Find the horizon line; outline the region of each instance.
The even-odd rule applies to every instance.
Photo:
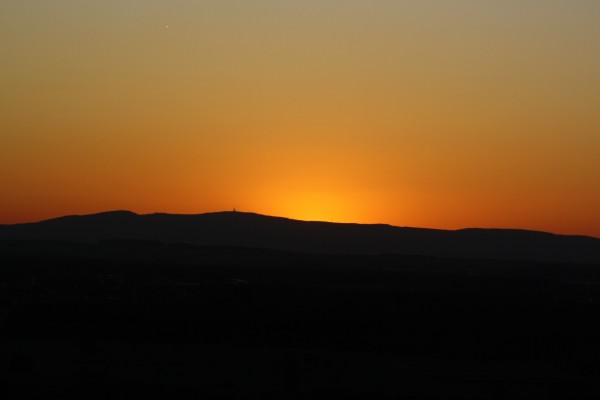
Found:
[[[67,214],[38,220],[13,223],[0,223],[0,226],[9,226],[30,224],[34,224],[71,217],[83,217],[115,213],[131,214],[137,216],[167,215],[176,216],[196,216],[214,214],[242,214],[259,216],[268,218],[283,219],[293,221],[311,223],[318,223],[348,225],[377,226],[386,226],[394,228],[417,229],[441,231],[454,232],[469,230],[485,230],[508,231],[536,232],[559,236],[591,238],[600,240],[600,237],[591,235],[581,234],[573,234],[559,233],[537,229],[504,227],[465,227],[453,229],[399,225],[395,225],[387,223],[366,223],[337,221],[311,220],[259,213],[251,211],[242,211],[235,208],[231,210],[212,211],[195,213],[178,213],[162,212],[140,213],[134,211],[123,209],[119,209],[79,214]]]

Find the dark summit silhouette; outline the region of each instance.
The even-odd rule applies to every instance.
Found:
[[[186,243],[200,245],[222,245],[263,248],[312,253],[349,254],[390,254],[421,255],[443,257],[590,263],[600,262],[600,239],[582,236],[566,236],[534,231],[502,229],[464,229],[455,231],[402,227],[379,224],[374,225],[301,221],[241,212],[222,212],[192,215],[154,214],[140,215],[127,211],[115,211],[81,216],[67,216],[35,223],[8,225],[0,225],[0,240],[61,240],[83,242],[93,242],[110,239],[148,240],[166,243]]]

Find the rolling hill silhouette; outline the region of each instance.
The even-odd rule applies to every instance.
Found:
[[[600,239],[519,230],[471,229],[453,231],[373,225],[308,222],[241,212],[224,212],[194,215],[137,214],[123,210],[90,215],[69,216],[33,223],[0,226],[0,379],[4,392],[42,397],[52,394],[66,398],[99,397],[150,397],[157,392],[176,399],[192,391],[202,398],[407,398],[431,399],[482,398],[509,399],[505,394],[523,392],[531,398],[548,398],[547,393],[559,393],[554,398],[599,398],[600,349],[597,344],[600,330],[594,316],[600,314]]]
[[[535,231],[503,229],[464,229],[455,231],[391,226],[380,224],[376,225],[301,221],[241,212],[221,212],[191,215],[165,214],[161,213],[142,215],[127,211],[113,211],[96,214],[79,216],[67,216],[34,223],[7,225],[0,225],[0,240],[62,240],[82,242],[93,242],[112,239],[147,240],[169,243],[186,243],[202,245],[220,245],[254,247],[313,253],[364,254],[385,254],[389,253],[445,257],[592,263],[600,263],[600,239],[583,236],[567,236]]]

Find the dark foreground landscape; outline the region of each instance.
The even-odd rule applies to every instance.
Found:
[[[300,252],[215,244],[186,244],[134,239],[54,240],[4,236],[0,242],[0,384],[9,397],[32,396],[74,398],[123,398],[358,399],[528,399],[599,398],[600,392],[600,263],[465,257],[441,257],[401,254],[345,254]]]

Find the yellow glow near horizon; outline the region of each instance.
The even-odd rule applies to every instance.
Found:
[[[307,191],[292,192],[292,191],[283,196],[279,207],[281,215],[294,219],[310,221],[343,222],[354,222],[358,218],[360,214],[351,210],[354,205],[353,202],[334,193],[330,193]]]

